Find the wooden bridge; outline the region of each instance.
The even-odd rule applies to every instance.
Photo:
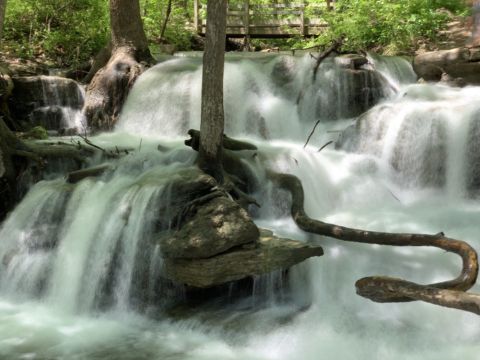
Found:
[[[229,4],[227,15],[227,27],[226,31],[227,37],[239,38],[243,38],[247,41],[251,38],[284,38],[300,36],[308,37],[317,35],[322,32],[327,25],[322,18],[324,13],[333,9],[334,0],[327,0],[323,3],[319,4],[308,4],[305,0],[295,4],[281,4],[277,1],[270,4],[252,5],[249,0],[244,0],[243,4],[235,5]],[[194,20],[197,31],[200,35],[205,35],[206,27],[206,5],[199,0],[194,0]]]

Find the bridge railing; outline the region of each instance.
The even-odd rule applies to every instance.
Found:
[[[316,35],[322,31],[328,24],[321,18],[325,12],[330,10],[334,2],[329,2],[310,4],[304,2],[289,4],[280,4],[276,3],[264,4],[251,4],[249,0],[239,4],[229,4],[227,15],[227,36],[236,37],[276,37],[307,36]],[[194,1],[195,26],[200,34],[204,34],[206,29],[206,4],[198,0]]]

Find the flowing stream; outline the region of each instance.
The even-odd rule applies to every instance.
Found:
[[[180,306],[168,312],[172,299],[182,299],[182,289],[169,287],[160,281],[162,268],[161,250],[154,240],[155,229],[169,227],[169,180],[194,164],[196,154],[182,143],[188,129],[200,127],[201,58],[187,55],[165,60],[142,75],[129,96],[115,132],[90,139],[98,145],[130,147],[137,150],[111,164],[114,170],[96,179],[88,178],[75,185],[67,185],[61,173],[34,185],[0,228],[0,359],[219,359],[257,360],[264,359],[479,359],[480,322],[476,315],[418,302],[402,304],[377,304],[355,295],[354,282],[364,276],[387,275],[426,284],[456,277],[462,266],[458,257],[430,248],[395,248],[347,243],[302,233],[289,217],[289,196],[273,187],[264,176],[265,166],[300,176],[307,194],[305,207],[309,216],[342,225],[379,231],[436,233],[443,230],[448,236],[463,239],[479,249],[480,187],[480,87],[457,88],[417,83],[408,61],[398,58],[369,57],[369,66],[377,71],[353,71],[328,60],[321,65],[316,81],[312,80],[314,60],[307,56],[268,55],[258,56],[231,55],[227,58],[225,76],[226,134],[253,142],[259,146],[258,156],[245,159],[260,183],[254,195],[263,206],[254,212],[256,224],[286,237],[323,244],[325,255],[297,265],[288,273],[290,286],[283,288],[278,274],[256,278],[251,294],[238,299],[233,288],[232,295],[192,311]],[[321,120],[307,147],[303,146],[316,121]],[[332,140],[338,142],[318,152],[319,147]]]

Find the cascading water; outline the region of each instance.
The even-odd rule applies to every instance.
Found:
[[[110,164],[112,170],[97,179],[86,179],[74,185],[58,179],[36,183],[0,229],[0,359],[408,359],[478,359],[480,326],[475,315],[422,303],[377,304],[355,295],[354,281],[368,275],[387,275],[425,283],[456,277],[461,265],[456,257],[431,249],[392,248],[345,243],[300,232],[289,216],[289,197],[264,179],[264,165],[300,176],[307,195],[305,209],[311,217],[348,226],[382,231],[435,233],[441,231],[479,247],[477,222],[480,206],[474,197],[478,182],[476,135],[480,118],[479,88],[455,89],[432,85],[408,85],[414,78],[407,61],[371,57],[370,61],[381,73],[344,70],[331,61],[323,63],[316,81],[312,80],[313,59],[306,57],[274,56],[251,58],[238,57],[227,59],[225,93],[228,135],[247,138],[259,146],[258,156],[248,161],[262,185],[254,195],[263,206],[255,214],[257,224],[290,238],[323,243],[326,256],[310,260],[290,270],[287,302],[267,301],[258,307],[248,298],[229,306],[204,308],[188,317],[163,312],[160,305],[175,291],[158,283],[162,260],[153,236],[159,227],[168,227],[170,196],[168,181],[194,163],[195,154],[180,141],[190,127],[199,128],[201,60],[194,58],[171,58],[141,76],[129,97],[116,132],[91,139],[100,146],[119,145],[138,150]],[[274,275],[256,280],[253,297],[262,298],[281,287],[281,276]],[[343,132],[335,150],[330,146],[317,153],[318,147],[338,137],[338,132],[353,123],[351,108],[367,110],[373,102],[382,102],[360,117],[356,125]],[[322,120],[308,147],[302,147],[316,120]]]
[[[41,126],[48,130],[56,131],[65,130],[74,131],[83,131],[86,126],[82,110],[84,102],[84,88],[73,80],[56,76],[34,76],[32,77],[19,77],[14,80],[15,85],[12,97],[10,100],[10,108],[14,117],[31,126]]]

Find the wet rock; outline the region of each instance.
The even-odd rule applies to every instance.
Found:
[[[444,73],[453,78],[462,78],[466,84],[476,85],[480,84],[480,49],[459,48],[454,49],[434,51],[421,54],[415,57],[414,62],[414,69],[418,76],[428,81],[440,81]]]
[[[175,282],[198,288],[206,288],[271,272],[289,268],[311,257],[322,256],[324,252],[320,246],[310,245],[297,241],[279,238],[268,231],[262,231],[259,242],[236,248],[222,254],[208,258],[200,259],[165,259],[165,271],[164,276]]]
[[[49,136],[48,137],[48,132],[41,126],[37,126],[35,127],[34,127],[28,131],[20,135],[22,139],[41,140],[47,140]]]
[[[349,69],[359,70],[363,65],[368,64],[368,59],[364,56],[356,54],[344,54],[346,55],[342,55],[335,57],[335,62],[338,66]]]
[[[273,67],[271,77],[276,84],[281,87],[286,85],[290,83],[294,80],[295,76],[296,68],[296,63],[294,58],[289,56],[281,56],[277,61]]]
[[[36,124],[45,128],[53,130],[58,130],[62,128],[62,122],[64,118],[64,114],[61,106],[51,106],[47,107],[43,107],[34,109],[29,115],[29,123]]]
[[[319,80],[324,88],[323,93],[329,94],[329,96],[320,96],[317,102],[317,117],[327,119],[341,119],[357,117],[373,107],[382,99],[386,96],[385,88],[387,88],[383,77],[376,71],[369,69],[354,70],[356,69],[339,68],[336,81],[331,81],[324,79]]]
[[[0,123],[0,222],[3,220],[12,207],[16,197],[16,177],[17,173],[11,158],[11,155],[3,133],[5,125]],[[0,117],[0,122],[4,121]]]
[[[180,229],[174,233],[165,235],[160,239],[163,256],[169,258],[183,258],[187,259],[206,258],[222,253],[234,247],[249,243],[254,244],[258,238],[259,234],[258,229],[253,222],[248,213],[235,202],[226,197],[217,197],[199,207],[197,212],[188,220],[182,224]]]

